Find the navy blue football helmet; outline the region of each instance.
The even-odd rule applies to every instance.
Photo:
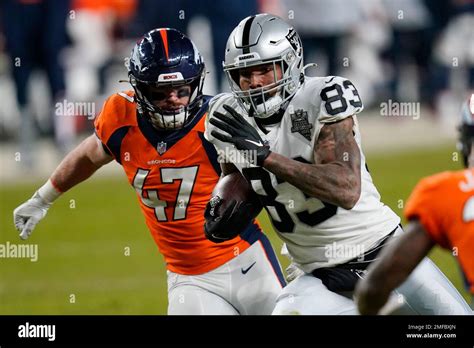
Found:
[[[194,117],[202,104],[202,90],[206,72],[203,60],[199,52],[191,40],[178,30],[167,28],[160,28],[149,31],[134,47],[130,58],[126,64],[128,70],[129,80],[135,92],[135,98],[138,110],[141,114],[147,116],[156,128],[168,130],[178,129],[186,126]],[[184,93],[190,96],[188,106],[166,110],[156,106],[153,101],[164,97],[156,90],[162,88],[179,88],[183,86],[191,87]],[[178,97],[180,92],[178,89]]]

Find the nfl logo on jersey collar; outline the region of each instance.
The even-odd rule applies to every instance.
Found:
[[[308,113],[302,109],[299,109],[294,112],[291,112],[294,110],[290,110],[291,124],[292,122],[291,132],[293,133],[297,132],[299,133],[309,141],[311,141],[311,130],[313,127],[313,125],[309,123],[308,118]]]
[[[166,143],[163,141],[162,141],[157,144],[157,150],[160,155],[163,155],[167,150],[167,143]]]

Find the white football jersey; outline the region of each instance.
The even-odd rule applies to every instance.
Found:
[[[361,139],[356,114],[363,110],[363,105],[355,87],[349,80],[334,76],[327,77],[307,77],[287,107],[280,123],[265,127],[268,133],[264,134],[256,124],[254,118],[248,117],[232,94],[226,93],[216,96],[211,102],[206,124],[205,137],[216,146],[221,161],[232,162],[247,179],[261,199],[279,236],[286,244],[290,256],[299,268],[308,273],[317,268],[328,267],[348,261],[361,255],[376,245],[378,241],[395,229],[400,222],[400,218],[387,206],[380,201],[380,195],[374,185],[367,168],[361,146]],[[361,192],[360,199],[350,211],[308,196],[296,187],[280,179],[265,169],[251,164],[229,143],[221,142],[211,135],[212,130],[223,132],[208,122],[216,110],[226,115],[223,104],[230,105],[243,115],[246,120],[256,128],[263,140],[268,140],[271,151],[305,163],[314,163],[313,148],[323,124],[338,121],[348,117],[353,117],[355,139],[361,151]]]

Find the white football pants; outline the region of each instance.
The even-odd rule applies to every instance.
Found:
[[[425,258],[415,269],[405,282],[398,288],[393,293],[386,308],[391,307],[385,314],[422,315],[473,315],[472,310],[457,290],[452,284],[430,259]],[[359,314],[353,298],[353,292],[338,293],[328,290],[321,280],[310,274],[305,274],[300,276],[286,286],[278,298],[273,314],[278,315],[296,314],[309,315],[355,315]]]
[[[265,236],[265,240],[261,239],[255,242],[241,254],[216,269],[201,275],[183,275],[168,271],[168,298],[169,302],[168,315],[268,315],[272,313],[276,303],[276,299],[285,283],[280,265],[273,250]]]

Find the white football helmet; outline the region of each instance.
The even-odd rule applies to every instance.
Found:
[[[237,27],[233,30],[228,39],[225,53],[224,70],[228,78],[232,92],[242,107],[248,111],[250,116],[266,118],[285,108],[290,99],[296,92],[301,83],[303,76],[303,49],[301,40],[294,28],[277,16],[269,14],[259,14],[254,16],[250,16],[242,20]],[[244,91],[239,86],[239,69],[268,63],[273,63],[275,82],[269,85]],[[277,80],[276,65],[280,65],[282,73],[282,78]]]

